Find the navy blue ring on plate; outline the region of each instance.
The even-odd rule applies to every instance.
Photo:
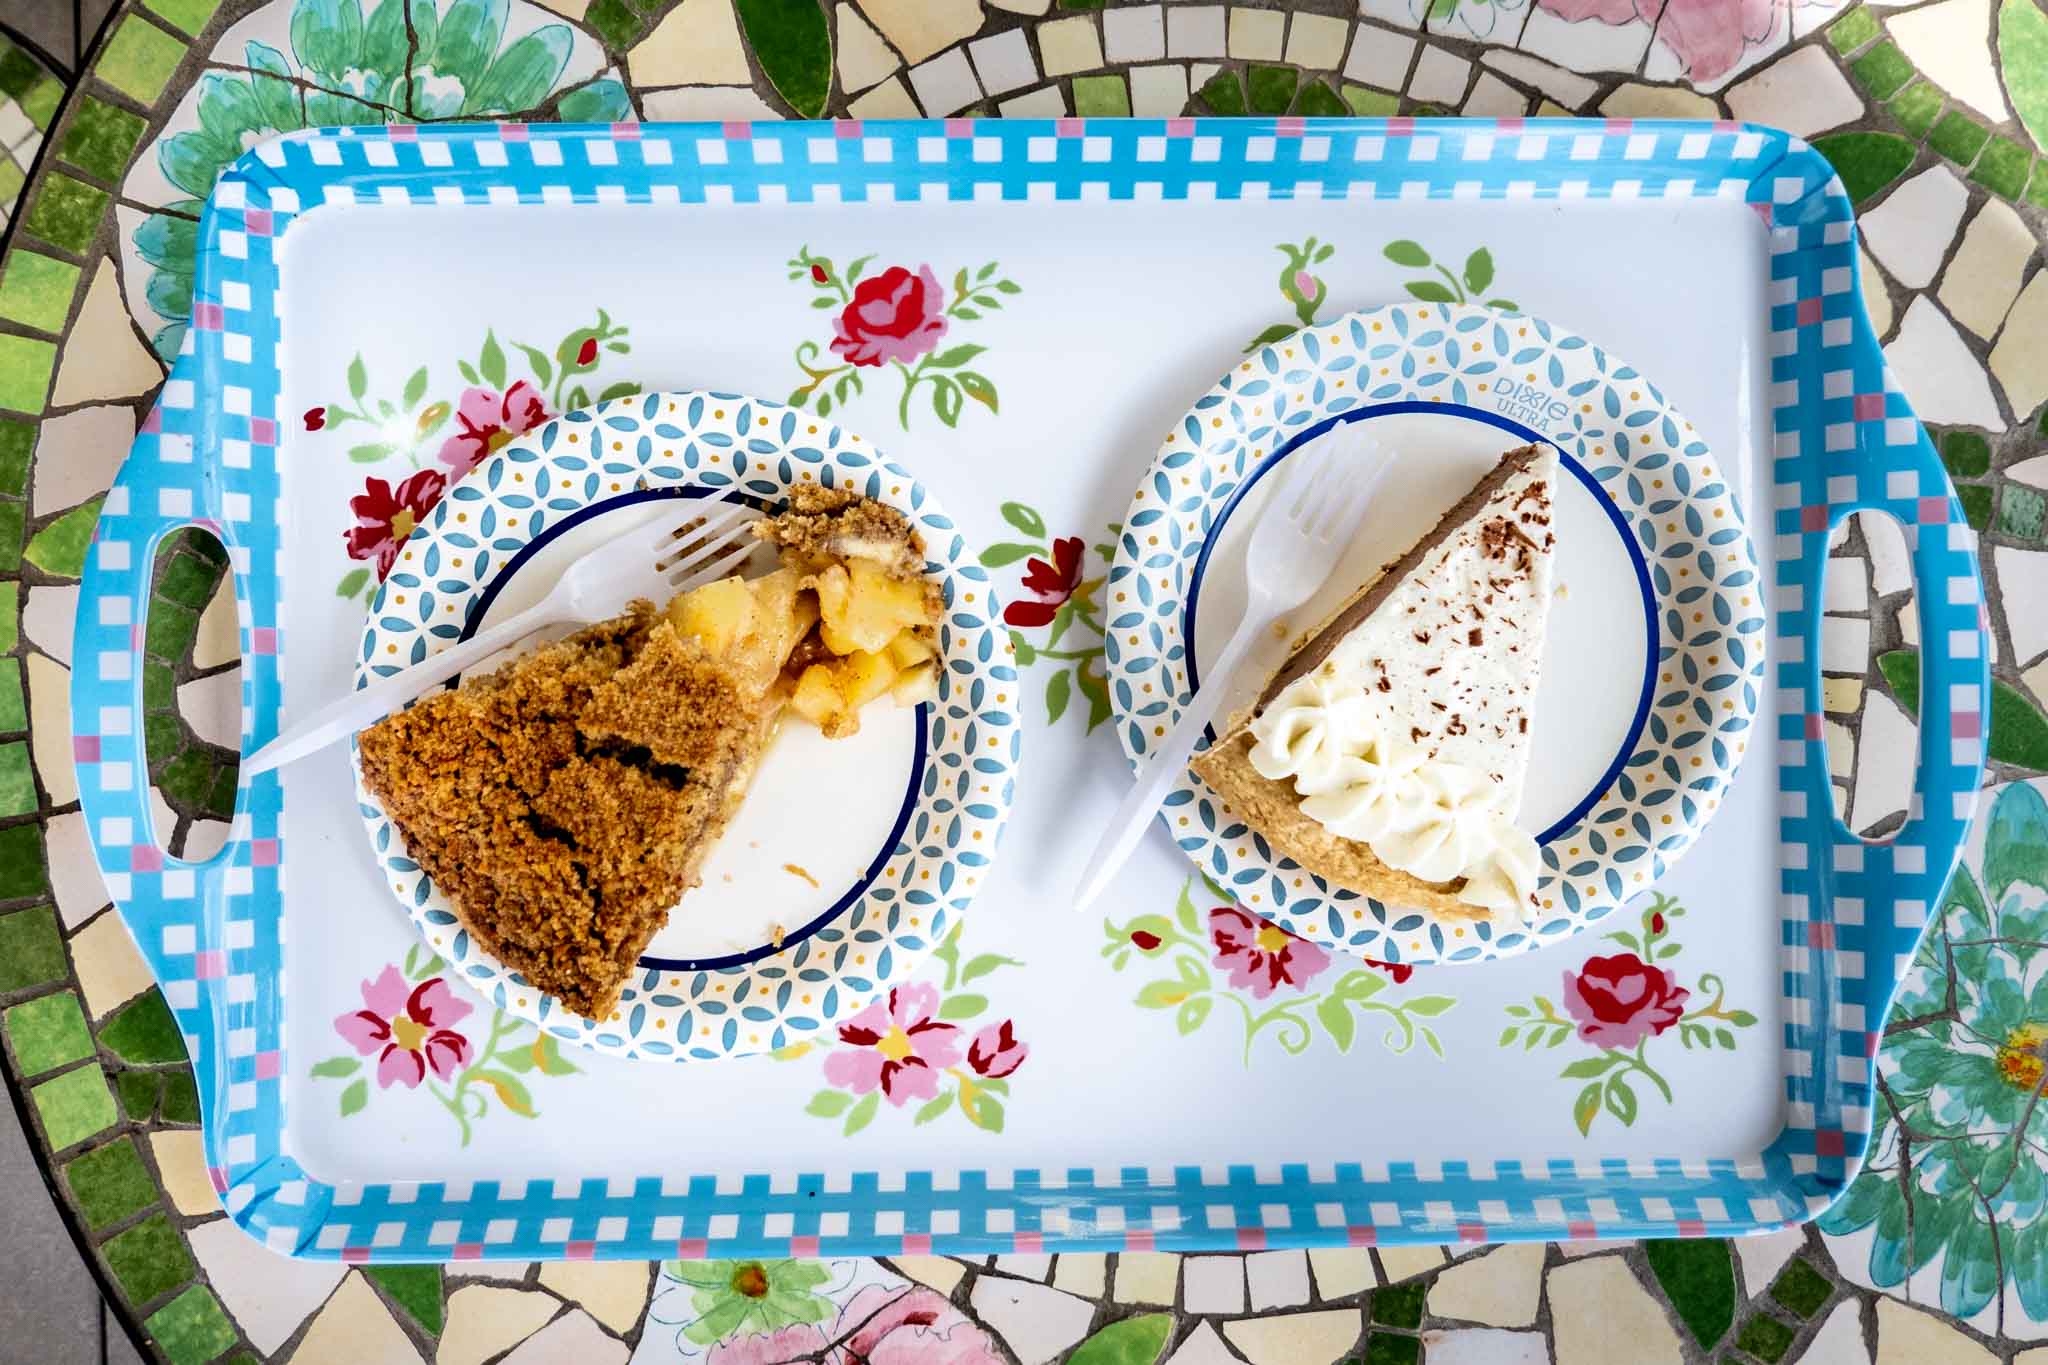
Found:
[[[777,954],[810,937],[838,917],[866,892],[895,852],[917,801],[928,754],[929,703],[918,706],[913,762],[904,797],[885,842],[854,884],[827,909],[784,936],[780,944],[763,944],[742,952],[713,957],[684,959],[643,956],[638,959],[639,967],[667,971],[706,971],[743,965]],[[469,639],[484,619],[501,588],[513,578],[525,562],[560,535],[598,515],[644,501],[703,499],[719,491],[695,485],[684,488],[641,488],[593,503],[553,524],[511,556],[478,597],[465,622],[460,639]],[[766,512],[767,501],[740,493],[736,499]]]
[[[1279,448],[1233,490],[1207,532],[1188,582],[1183,629],[1190,693],[1200,686],[1196,656],[1196,616],[1200,589],[1211,553],[1227,520],[1258,481],[1296,449],[1344,422],[1405,413],[1448,414],[1474,420],[1521,437],[1526,442],[1548,444],[1558,451],[1561,464],[1590,492],[1617,531],[1635,570],[1646,629],[1644,674],[1633,718],[1613,760],[1594,786],[1571,810],[1536,837],[1543,845],[1579,822],[1617,778],[1638,744],[1651,707],[1662,639],[1651,578],[1641,548],[1618,507],[1583,466],[1548,437],[1512,419],[1463,405],[1437,402],[1403,401],[1349,409],[1303,429]],[[1207,733],[1211,744],[1215,738],[1212,726]]]

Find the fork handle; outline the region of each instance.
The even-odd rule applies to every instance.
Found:
[[[1076,893],[1075,909],[1084,910],[1102,892],[1142,839],[1156,810],[1182,774],[1209,721],[1220,708],[1239,664],[1271,617],[1256,601],[1209,670],[1209,681],[1192,696],[1172,729],[1156,748],[1138,781],[1111,817]]]
[[[552,593],[550,598],[393,675],[372,682],[345,695],[282,732],[268,744],[241,762],[241,773],[250,776],[276,768],[324,748],[393,711],[483,659],[526,638],[556,618]]]

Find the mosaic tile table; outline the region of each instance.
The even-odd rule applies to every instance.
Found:
[[[168,1360],[888,1362],[1433,1362],[1438,1365],[1695,1361],[2048,1362],[2048,780],[2048,273],[2039,269],[2048,187],[2048,17],[2034,0],[1840,6],[1771,0],[1357,0],[1279,7],[1026,0],[443,0],[149,0],[116,7],[70,82],[15,46],[0,50],[0,196],[12,219],[0,285],[0,1023],[9,1086],[83,1256],[137,1347]],[[1788,127],[1825,151],[1863,212],[1867,301],[1895,371],[1934,433],[1984,541],[1997,674],[1991,798],[1960,887],[1887,1029],[1874,1164],[1820,1226],[1750,1241],[1197,1256],[1004,1256],[985,1264],[942,1260],[358,1269],[272,1257],[223,1218],[201,1161],[194,1088],[175,1027],[91,866],[71,769],[65,696],[76,579],[102,493],[161,380],[189,313],[195,209],[224,165],[261,137],[306,125],[471,116],[627,118],[1343,112],[1736,116]],[[146,679],[158,817],[186,853],[217,847],[232,803],[238,714],[235,629],[216,547],[193,537],[159,562]],[[1828,581],[1827,711],[1841,808],[1858,831],[1884,832],[1904,816],[1915,702],[1915,625],[1899,533],[1877,524],[1847,533]],[[1087,567],[1065,541],[1009,568],[1042,599],[1019,625],[1089,624]],[[1346,242],[1283,264],[1274,315],[1313,319],[1325,287],[1308,266],[1373,246]],[[0,1357],[41,1358],[34,1342],[4,1342]],[[1285,1054],[1253,1049],[1248,1065],[1285,1066]]]

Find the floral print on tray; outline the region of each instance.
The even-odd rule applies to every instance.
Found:
[[[1627,951],[1587,957],[1576,971],[1564,971],[1561,982],[1562,1013],[1548,996],[1536,995],[1531,1004],[1506,1006],[1510,1021],[1499,1038],[1499,1046],[1554,1049],[1574,1038],[1598,1050],[1596,1055],[1572,1061],[1561,1070],[1560,1078],[1586,1082],[1573,1100],[1572,1117],[1581,1135],[1587,1135],[1604,1110],[1624,1126],[1633,1126],[1642,1103],[1631,1077],[1673,1103],[1673,1086],[1648,1058],[1650,1044],[1672,1032],[1683,1049],[1736,1049],[1740,1031],[1758,1022],[1751,1011],[1727,1007],[1723,980],[1712,972],[1701,973],[1693,990],[1681,985],[1677,972],[1662,965],[1683,950],[1672,936],[1672,924],[1686,912],[1673,897],[1654,892],[1640,916],[1640,932],[1616,931],[1602,935]]]
[[[1103,633],[1102,606],[1097,596],[1104,582],[1104,574],[1086,575],[1088,552],[1080,536],[1050,537],[1044,516],[1026,503],[1006,501],[1000,511],[1006,523],[1024,539],[999,542],[984,549],[978,562],[994,570],[1023,564],[1020,580],[1005,593],[1004,617],[1020,668],[1043,662],[1056,665],[1046,676],[1045,702],[1047,724],[1055,724],[1071,709],[1085,717],[1090,732],[1110,717],[1111,711],[1101,647]],[[1114,540],[1121,527],[1110,525],[1106,542],[1094,545],[1092,554],[1105,565],[1114,556]],[[1072,706],[1078,697],[1086,708]]]
[[[1414,971],[1409,965],[1338,957],[1236,906],[1224,890],[1200,878],[1207,899],[1218,903],[1202,913],[1193,895],[1198,877],[1185,880],[1171,915],[1142,915],[1120,925],[1105,918],[1103,955],[1117,973],[1136,963],[1156,963],[1171,970],[1141,986],[1134,1003],[1145,1009],[1173,1012],[1177,1030],[1185,1036],[1199,1031],[1218,1010],[1241,1021],[1244,1063],[1249,1067],[1256,1042],[1266,1034],[1289,1056],[1306,1052],[1319,1028],[1342,1053],[1352,1051],[1362,1023],[1381,1026],[1381,1045],[1396,1055],[1410,1051],[1419,1041],[1438,1058],[1445,1056],[1441,1039],[1427,1021],[1454,1008],[1454,996],[1433,994],[1380,999],[1390,986],[1407,985]]]
[[[347,396],[310,407],[299,418],[306,433],[350,432],[349,461],[372,466],[403,457],[416,471],[398,480],[370,474],[361,493],[348,499],[352,522],[342,537],[347,557],[368,564],[345,572],[335,588],[338,597],[366,597],[389,575],[401,545],[450,487],[490,454],[566,411],[641,391],[631,379],[599,383],[606,356],[630,355],[629,330],[600,307],[592,324],[570,330],[550,350],[514,340],[509,349],[488,328],[475,359],[460,358],[453,367],[464,385],[457,397],[429,396],[435,387],[429,364],[418,365],[406,378],[397,399],[373,394],[372,380],[360,353],[351,361],[345,376]],[[528,374],[514,379],[514,364],[522,365]]]
[[[539,1114],[529,1087],[541,1078],[574,1075],[579,1069],[563,1056],[558,1040],[511,1015],[494,1011],[479,1038],[459,1028],[477,1008],[456,995],[442,971],[445,963],[424,946],[409,949],[403,967],[387,963],[375,977],[361,981],[362,1008],[337,1015],[333,1028],[349,1049],[313,1064],[308,1074],[317,1079],[344,1082],[337,1102],[343,1118],[364,1112],[372,1100],[372,1081],[378,1096],[395,1089],[428,1092],[458,1124],[462,1146],[470,1143],[474,1124],[492,1113],[491,1097],[506,1111],[527,1119]]]
[[[922,1126],[955,1111],[974,1126],[996,1134],[1003,1130],[1011,1076],[1026,1062],[1030,1051],[1010,1017],[973,1026],[968,1022],[988,1016],[991,1001],[985,995],[958,989],[997,971],[1023,965],[1014,959],[990,952],[961,961],[961,926],[958,922],[932,956],[945,967],[940,986],[923,981],[905,982],[835,1026],[829,1037],[784,1047],[772,1055],[790,1062],[824,1051],[823,1077],[827,1085],[811,1097],[805,1112],[838,1123],[847,1137],[874,1123],[886,1103],[894,1112],[911,1108],[909,1123]]]
[[[906,432],[911,426],[911,400],[923,389],[935,416],[948,428],[958,426],[967,400],[999,413],[999,398],[993,379],[968,365],[988,349],[980,344],[949,342],[956,323],[973,323],[1002,308],[1004,297],[1021,293],[1020,285],[1000,274],[997,262],[957,269],[949,286],[941,283],[931,264],[890,265],[870,274],[875,256],[861,256],[842,266],[804,246],[787,262],[789,280],[810,285],[813,309],[834,311],[831,337],[823,345],[811,338],[799,343],[793,356],[806,381],[789,394],[788,404],[826,416],[866,390],[863,372],[893,368],[902,384],[896,418]]]
[[[910,1282],[873,1259],[837,1258],[829,1260],[737,1260],[664,1263],[655,1284],[638,1360],[676,1359],[711,1365],[1001,1365],[1010,1358],[990,1335],[940,1293]]]

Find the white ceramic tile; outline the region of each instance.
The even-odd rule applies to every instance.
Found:
[[[46,420],[37,434],[32,478],[33,512],[38,517],[67,508],[105,491],[133,441],[137,425],[133,409],[119,404],[85,408]]]
[[[1945,164],[1937,164],[1895,188],[1879,205],[1858,215],[1864,243],[1897,281],[1909,289],[1921,289],[1931,283],[1960,223],[1969,196],[1962,182]]]
[[[1406,92],[1414,99],[1433,102],[1454,109],[1462,100],[1471,76],[1472,64],[1441,47],[1425,43]]]
[[[1758,1236],[1735,1237],[1730,1240],[1742,1269],[1742,1293],[1752,1299],[1764,1293],[1786,1263],[1806,1245],[1805,1230],[1795,1228]]]
[[[981,93],[963,51],[955,48],[910,71],[910,81],[920,103],[928,114],[936,117],[952,114],[974,103]]]
[[[1165,10],[1163,5],[1143,5],[1126,8],[1110,8],[1102,12],[1102,35],[1108,61],[1116,63],[1157,61],[1166,55]]]
[[[2048,648],[2048,554],[1999,545],[1993,551],[1994,571],[2002,594],[2008,637],[2015,659],[2022,664],[2030,663]]]
[[[2003,429],[2003,422],[1984,372],[1953,325],[1925,295],[1913,299],[1894,339],[1883,348],[1889,366],[1905,389],[1916,414],[1927,423],[1972,425],[1989,430]]]
[[[1039,49],[1045,73],[1048,77],[1095,70],[1103,64],[1103,56],[1094,18],[1086,14],[1044,22],[1037,30]]]
[[[1041,1365],[1056,1358],[1086,1335],[1095,1310],[1093,1302],[1038,1284],[983,1275],[976,1280],[970,1302],[981,1319],[992,1327],[1025,1365]]]
[[[1317,1297],[1325,1301],[1346,1298],[1374,1287],[1378,1280],[1366,1248],[1341,1247],[1312,1249],[1308,1252]]]
[[[2039,455],[2009,466],[2003,472],[2005,478],[2036,488],[2048,489],[2048,455]]]
[[[1185,1259],[1183,1265],[1183,1304],[1188,1312],[1196,1314],[1234,1314],[1244,1311],[1245,1293],[1243,1261],[1235,1256],[1192,1256]]]
[[[1917,760],[1917,724],[1887,696],[1877,690],[1866,690],[1863,715],[1858,737],[1856,771],[1849,827],[1856,832],[1866,832],[1883,820],[1904,812],[1911,798],[1913,775]]]
[[[83,923],[109,903],[110,898],[98,869],[84,814],[75,811],[51,817],[46,828],[46,845],[52,890],[61,921],[67,929]]]
[[[1431,1286],[1428,1295],[1429,1314],[1434,1317],[1501,1327],[1526,1327],[1534,1325],[1541,1291],[1545,1246],[1540,1243],[1510,1243],[1443,1271]]]
[[[558,1318],[502,1359],[499,1365],[624,1365],[628,1354],[626,1345],[607,1335],[586,1313],[572,1311]]]
[[[1860,675],[1866,672],[1870,662],[1869,641],[1870,627],[1866,617],[1824,617],[1822,636],[1822,665],[1825,671]]]
[[[241,727],[241,692],[239,669],[205,676],[181,685],[177,692],[178,710],[201,739],[231,750],[239,748]]]
[[[899,68],[901,60],[852,4],[842,0],[837,9],[837,45],[835,51],[835,65],[842,87],[850,93],[866,90]]]
[[[1863,117],[1865,105],[1822,43],[1801,47],[1730,88],[1727,94],[1729,108],[1735,118],[1769,124],[1806,138]]]
[[[1686,1359],[1680,1340],[1664,1310],[1640,1285],[1626,1262],[1616,1257],[1597,1257],[1559,1266],[1547,1278],[1556,1359],[1561,1362],[1629,1361],[1633,1365],[1678,1365]]]
[[[979,0],[861,0],[861,9],[888,42],[914,66],[955,43],[978,32],[986,19]]]
[[[1004,117],[1058,118],[1067,114],[1068,109],[1064,91],[1058,84],[1050,84],[1039,89],[1000,101],[998,107]]]
[[[1490,48],[1481,55],[1482,63],[1540,91],[1567,108],[1576,109],[1584,105],[1598,90],[1598,83],[1525,53],[1505,48]]]
[[[214,1290],[259,1352],[275,1352],[332,1293],[349,1268],[334,1261],[304,1260],[277,1255],[223,1217],[191,1228],[188,1234],[191,1250],[212,1281]]]
[[[1350,51],[1343,73],[1346,79],[1383,90],[1397,92],[1403,88],[1413,59],[1418,40],[1412,36],[1361,23],[1354,34]]]
[[[1241,1365],[1240,1359],[1225,1344],[1208,1322],[1199,1322],[1194,1330],[1170,1358],[1166,1365]]]
[[[1938,297],[1954,319],[1980,337],[1988,339],[1996,334],[2019,290],[2023,274],[2037,247],[2031,231],[2012,208],[1997,198],[1988,198],[1965,229],[1961,243],[1942,274]]]
[[[1531,98],[1489,72],[1481,72],[1461,111],[1464,115],[1478,117],[1518,117],[1527,114]]]
[[[1190,94],[1186,70],[1178,64],[1132,67],[1128,73],[1133,114],[1137,117],[1175,117],[1185,112]]]
[[[1424,1357],[1430,1365],[1551,1365],[1543,1335],[1539,1332],[1469,1329],[1430,1330],[1423,1333]]]
[[[975,40],[967,46],[983,90],[991,94],[1005,94],[1036,82],[1038,74],[1024,30],[1018,28]]]
[[[2037,271],[2012,306],[1989,360],[2003,390],[2009,407],[2018,414],[2029,414],[2048,394],[2048,271]]]
[[[73,635],[80,590],[76,585],[25,586],[21,617],[21,628],[31,644],[67,667],[71,664]]]
[[[1864,559],[1853,555],[1837,555],[1828,560],[1823,587],[1823,610],[1829,612],[1862,612],[1868,607],[1868,569]]]
[[[921,113],[899,76],[893,76],[850,102],[847,110],[851,116],[862,119],[917,118]]]
[[[779,120],[784,116],[749,86],[695,87],[642,92],[641,103],[646,115],[651,120],[689,121],[700,120]]]
[[[1921,75],[1995,124],[2012,117],[1991,54],[1993,0],[1944,0],[1936,4],[1896,14],[1885,19],[1886,29]]]
[[[1222,1328],[1224,1337],[1253,1365],[1299,1365],[1307,1361],[1336,1361],[1359,1340],[1363,1315],[1357,1307],[1270,1316],[1225,1323]]]
[[[1050,1254],[1033,1253],[1001,1255],[996,1257],[994,1269],[1005,1273],[1041,1282],[1045,1281],[1050,1274],[1052,1259]]]
[[[1581,73],[1600,71],[1634,72],[1649,46],[1652,30],[1650,25],[1637,20],[1625,25],[1609,25],[1594,19],[1570,22],[1533,3],[1517,45],[1519,49]]]
[[[1871,1357],[1863,1335],[1860,1301],[1852,1298],[1838,1305],[1798,1359],[1800,1365],[1871,1365]]]
[[[1309,1272],[1305,1254],[1300,1251],[1270,1251],[1250,1255],[1245,1258],[1245,1271],[1248,1284],[1250,1309],[1255,1312],[1304,1304],[1310,1300]]]
[[[1167,9],[1166,21],[1169,54],[1178,58],[1222,57],[1226,55],[1226,27],[1224,7],[1212,5],[1176,6]]]
[[[481,1365],[540,1329],[561,1309],[558,1301],[544,1293],[485,1285],[468,1285],[456,1289],[448,1296],[444,1326],[439,1342],[435,1365]]]

